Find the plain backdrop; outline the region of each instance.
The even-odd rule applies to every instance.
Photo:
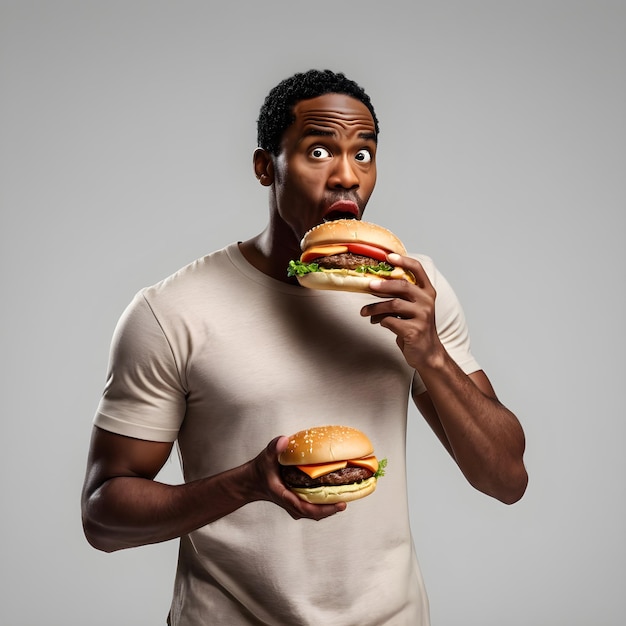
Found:
[[[149,626],[165,623],[175,568],[176,542],[106,555],[89,548],[81,532],[79,501],[92,418],[103,386],[110,339],[117,319],[136,291],[210,251],[259,232],[267,217],[266,191],[255,181],[251,165],[257,113],[267,91],[287,75],[310,68],[342,70],[369,91],[380,119],[379,182],[366,216],[398,232],[410,250],[431,255],[459,293],[470,325],[474,352],[504,403],[517,413],[526,431],[530,483],[525,499],[510,508],[472,490],[414,409],[408,421],[411,523],[431,602],[433,626],[622,626],[625,612],[626,494],[624,379],[626,152],[626,3],[622,1],[491,0],[280,2],[1,0],[0,5],[0,164],[2,312],[2,389],[0,623],[9,626]],[[181,480],[174,459],[161,474],[165,481]]]

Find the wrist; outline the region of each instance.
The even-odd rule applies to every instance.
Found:
[[[236,477],[233,488],[236,492],[236,497],[241,501],[242,505],[262,499],[259,489],[261,482],[261,476],[255,460],[250,460],[236,469]]]
[[[447,352],[441,343],[439,341],[434,347],[424,354],[418,362],[410,364],[421,374],[425,374],[429,372],[436,374],[443,372],[448,365],[450,358]]]

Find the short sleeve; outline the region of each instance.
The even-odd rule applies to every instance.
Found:
[[[435,318],[438,335],[447,352],[464,373],[469,374],[481,369],[479,364],[471,353],[470,336],[464,313],[460,303],[452,287],[443,275],[439,272],[430,258],[422,255],[414,255],[422,264],[437,293],[435,304]],[[414,383],[414,395],[423,393],[427,389],[417,374]]]
[[[171,442],[175,440],[185,412],[186,396],[171,347],[159,323],[141,291],[133,300],[120,318],[112,339],[106,385],[94,421],[96,426],[118,434],[153,441]]]

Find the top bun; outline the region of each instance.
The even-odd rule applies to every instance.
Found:
[[[303,251],[313,246],[340,243],[358,242],[377,246],[389,252],[393,252],[406,256],[406,250],[400,239],[390,231],[378,225],[354,219],[341,219],[323,223],[314,227],[305,234],[300,244]]]
[[[289,444],[286,450],[279,455],[279,463],[283,465],[305,465],[355,459],[371,455],[374,451],[372,443],[366,435],[357,429],[347,426],[330,425],[315,427],[297,432],[289,438]]]

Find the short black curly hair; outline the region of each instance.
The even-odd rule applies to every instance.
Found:
[[[330,70],[313,70],[302,73],[297,73],[282,81],[269,92],[261,108],[257,122],[257,145],[276,156],[280,153],[281,144],[283,133],[294,121],[293,107],[302,100],[313,98],[329,93],[336,93],[348,95],[361,101],[369,110],[374,120],[376,135],[379,135],[379,124],[370,98],[363,89],[355,82],[349,79],[342,73],[336,73]]]

